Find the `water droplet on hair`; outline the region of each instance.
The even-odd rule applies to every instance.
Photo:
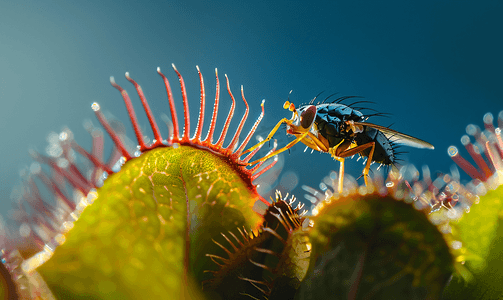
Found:
[[[65,141],[68,137],[68,133],[64,131],[60,133],[59,138],[60,141]]]
[[[458,250],[456,249],[460,249],[462,246],[462,242],[458,241],[453,241],[451,245],[453,249]]]
[[[456,156],[458,154],[458,150],[457,147],[453,146],[450,146],[448,149],[448,155],[451,157]]]
[[[93,111],[97,111],[100,110],[100,106],[97,102],[93,102],[95,103],[92,103],[91,107]]]

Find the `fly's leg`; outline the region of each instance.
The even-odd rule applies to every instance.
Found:
[[[338,187],[338,193],[341,194],[343,190],[343,182],[345,171],[345,165],[344,167],[345,159],[343,158],[339,158],[340,164],[339,178]]]
[[[375,142],[371,142],[371,148],[367,162],[363,172],[364,176],[364,178],[366,186],[368,186],[368,179],[367,179],[369,171],[370,171],[370,165],[371,165],[374,152],[375,148]]]
[[[352,141],[348,140],[342,141],[342,142],[335,146],[329,149],[328,151],[334,159],[335,159],[340,162],[340,166],[338,184],[338,193],[341,194],[343,190],[343,184],[345,168],[344,165],[345,159],[340,155],[346,151],[346,149],[350,147]]]
[[[264,161],[276,155],[289,149],[295,145],[297,143],[303,139],[307,136],[309,132],[307,131],[301,135],[291,142],[284,147],[269,154],[262,158],[247,164],[248,166],[253,165],[260,162]],[[278,123],[277,127],[279,127],[279,124],[281,123]],[[265,140],[260,143],[262,143],[267,140]]]
[[[313,133],[309,132],[308,131],[308,135],[311,139],[316,145],[319,148],[314,150],[316,150],[324,152],[329,152],[329,150],[326,145],[323,144]]]
[[[341,158],[334,155],[335,151],[331,151],[332,157],[340,162],[339,176],[338,181],[338,192],[340,195],[343,191],[343,183],[345,168],[344,164],[345,160],[344,158]]]
[[[373,156],[375,147],[375,142],[371,142],[349,149],[342,149],[342,151],[338,151],[340,147],[339,146],[336,150],[335,148],[335,154],[339,157],[343,158],[351,156],[359,153],[371,147],[370,151],[366,164],[366,165],[363,171],[364,181],[365,179],[365,185],[368,186],[368,181],[367,177],[370,169],[370,165],[372,161]]]
[[[284,118],[277,123],[277,124],[271,131],[267,137],[267,138],[262,141],[258,143],[254,146],[243,152],[242,155],[245,154],[252,152],[252,151],[261,146],[272,138],[277,130],[278,130],[282,123],[287,123],[287,124],[291,121],[288,119]]]

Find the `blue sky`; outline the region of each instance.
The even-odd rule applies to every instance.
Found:
[[[114,4],[103,1],[88,1],[70,4],[65,1],[4,1],[0,5],[0,138],[2,145],[0,160],[0,211],[8,210],[10,190],[18,180],[19,170],[31,162],[27,149],[34,148],[44,152],[47,134],[67,126],[74,131],[76,140],[89,147],[90,139],[81,124],[86,119],[96,120],[89,106],[95,101],[124,122],[128,120],[120,95],[108,82],[109,75],[133,94],[133,86],[122,77],[126,71],[141,84],[156,114],[169,113],[162,81],[155,71],[158,65],[177,84],[169,65],[174,62],[185,77],[195,121],[199,94],[195,65],[199,65],[206,79],[208,95],[213,96],[213,69],[217,67],[221,76],[228,74],[235,94],[243,84],[251,110],[249,125],[259,115],[261,99],[266,99],[266,115],[259,131],[264,136],[280,118],[291,115],[281,107],[292,89],[290,100],[296,104],[305,103],[319,93],[362,96],[376,103],[368,107],[392,114],[391,118],[374,118],[373,122],[387,126],[393,123],[394,129],[428,141],[436,147],[434,151],[402,148],[410,153],[400,156],[419,167],[427,163],[433,172],[448,172],[452,162],[447,155],[447,147],[454,144],[461,148],[459,141],[469,123],[482,124],[482,117],[487,111],[497,115],[503,108],[501,85],[503,81],[503,43],[501,37],[503,2],[499,1],[287,1],[231,1],[208,2],[199,1],[149,2],[121,1]],[[338,170],[338,165],[329,155],[304,153],[300,145],[284,156],[284,172],[294,172],[303,183],[315,187],[330,170]],[[346,163],[349,173],[358,176],[363,168],[361,161],[351,160]],[[289,140],[282,131],[277,133],[279,143],[284,146]],[[230,99],[224,96],[220,112],[227,112]],[[234,124],[237,124],[243,109],[239,102]],[[301,199],[304,192],[298,187],[294,191]],[[147,120],[141,113],[140,122],[146,126]]]

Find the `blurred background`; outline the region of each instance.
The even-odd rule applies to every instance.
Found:
[[[470,122],[482,126],[482,116],[489,111],[496,116],[503,108],[501,84],[503,80],[503,42],[501,38],[503,1],[302,1],[122,1],[115,4],[105,1],[87,1],[71,4],[66,1],[20,1],[0,1],[0,196],[0,212],[5,217],[10,206],[11,189],[19,180],[19,171],[31,164],[28,149],[45,152],[48,134],[69,127],[80,144],[89,149],[91,140],[82,123],[87,119],[97,125],[90,103],[98,102],[102,108],[125,123],[130,137],[134,137],[120,93],[109,84],[109,76],[114,76],[117,82],[129,91],[137,109],[141,109],[133,87],[124,77],[126,70],[141,85],[159,122],[161,113],[170,114],[163,84],[155,68],[159,66],[172,82],[181,120],[183,111],[176,77],[170,66],[173,62],[185,78],[193,120],[192,135],[196,124],[199,101],[199,85],[195,65],[199,66],[205,78],[208,101],[212,103],[214,95],[214,67],[218,68],[221,82],[228,73],[234,94],[238,97],[241,84],[252,111],[244,129],[248,131],[260,113],[260,103],[264,98],[266,113],[257,133],[265,137],[280,118],[292,116],[281,107],[291,91],[290,100],[297,105],[307,102],[322,91],[321,99],[331,94],[361,96],[374,103],[367,107],[391,114],[391,118],[373,117],[370,121],[428,141],[436,147],[433,151],[403,147],[400,158],[417,166],[428,165],[432,172],[448,172],[453,164],[447,153],[447,146],[454,145],[461,149],[460,138]],[[303,152],[305,147],[300,144],[281,156],[282,172],[272,185],[303,198],[302,184],[317,187],[324,176],[340,167],[328,154]],[[346,162],[347,173],[357,178],[363,169],[362,160],[353,159]],[[222,125],[232,101],[223,91],[218,126]],[[293,139],[280,130],[276,135],[280,148]],[[238,124],[245,107],[238,101],[233,128]],[[138,112],[140,123],[146,129],[149,123],[143,113]],[[462,173],[462,180],[470,179]],[[212,113],[209,103],[207,113]]]

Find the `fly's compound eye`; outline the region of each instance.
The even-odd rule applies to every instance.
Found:
[[[309,128],[313,123],[314,122],[317,111],[316,106],[312,105],[310,105],[302,112],[300,118],[300,122],[301,126],[305,129]]]

